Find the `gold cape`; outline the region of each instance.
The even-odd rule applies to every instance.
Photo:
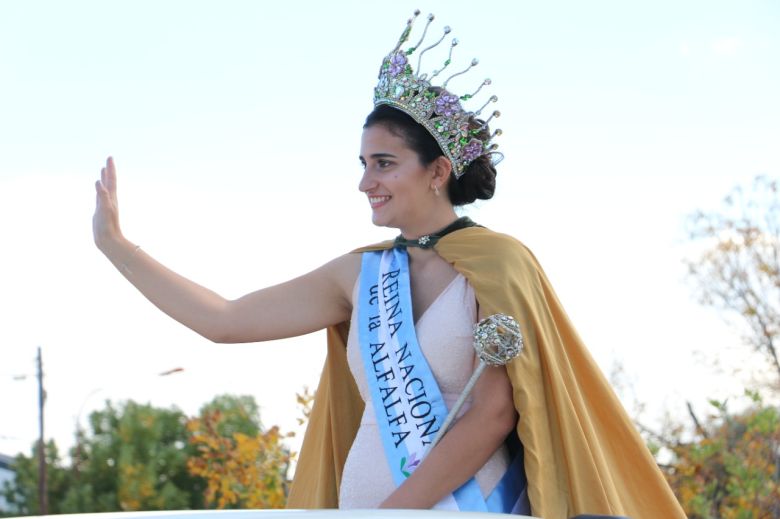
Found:
[[[466,277],[474,289],[482,315],[501,313],[513,316],[521,324],[525,347],[520,356],[506,366],[513,388],[513,400],[519,415],[517,433],[523,445],[529,496],[533,515],[547,519],[565,519],[580,514],[606,514],[655,519],[685,518],[684,513],[639,434],[569,320],[536,258],[526,247],[512,237],[474,226],[448,234],[437,243],[434,250]],[[337,508],[342,468],[358,428],[364,405],[346,362],[347,323],[328,328],[328,353],[288,500],[289,508]],[[354,251],[382,250],[393,246],[391,241]]]

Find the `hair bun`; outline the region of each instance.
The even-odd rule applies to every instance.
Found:
[[[482,155],[469,164],[464,173],[458,180],[452,177],[448,185],[448,193],[450,200],[453,205],[458,206],[469,204],[478,199],[485,200],[492,198],[495,192],[497,171],[489,155]]]

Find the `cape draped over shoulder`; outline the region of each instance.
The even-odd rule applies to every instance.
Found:
[[[435,246],[436,252],[469,280],[483,315],[502,313],[513,316],[520,324],[526,348],[506,368],[513,387],[513,400],[519,415],[517,433],[523,445],[529,496],[533,515],[547,519],[564,519],[580,514],[608,514],[642,518],[682,518],[686,517],[646,445],[566,315],[538,261],[526,247],[511,236],[472,226],[444,236]],[[289,508],[337,508],[341,472],[360,423],[364,405],[346,363],[348,322],[328,328],[328,352],[288,500]],[[392,247],[391,241],[359,249],[355,253]]]

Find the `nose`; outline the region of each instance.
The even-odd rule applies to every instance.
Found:
[[[363,172],[361,179],[358,186],[359,191],[366,193],[370,192],[376,187],[376,183],[371,174],[368,167],[366,167]]]

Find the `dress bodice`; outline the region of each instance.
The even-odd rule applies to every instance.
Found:
[[[473,347],[473,328],[477,318],[476,302],[473,290],[463,276],[458,274],[422,314],[415,324],[417,339],[448,406],[458,397],[474,370],[476,357]],[[358,281],[353,292],[353,310],[347,346],[347,354],[349,366],[358,386],[361,396],[366,403],[370,404],[370,395],[358,342],[357,309],[356,310]],[[370,413],[369,421],[373,420],[373,409]]]
[[[477,305],[473,289],[462,275],[458,274],[423,313],[415,324],[417,339],[435,378],[448,408],[452,407],[474,371],[476,360],[473,344],[473,327],[477,319]],[[340,495],[340,508],[376,508],[395,488],[384,454],[371,400],[358,341],[358,280],[352,294],[353,308],[347,346],[348,363],[362,397],[366,404],[357,435],[349,454],[343,471]],[[506,449],[501,447],[475,476],[484,496],[489,493],[504,473],[509,461]],[[468,410],[471,402],[469,398],[459,413],[461,415]]]

